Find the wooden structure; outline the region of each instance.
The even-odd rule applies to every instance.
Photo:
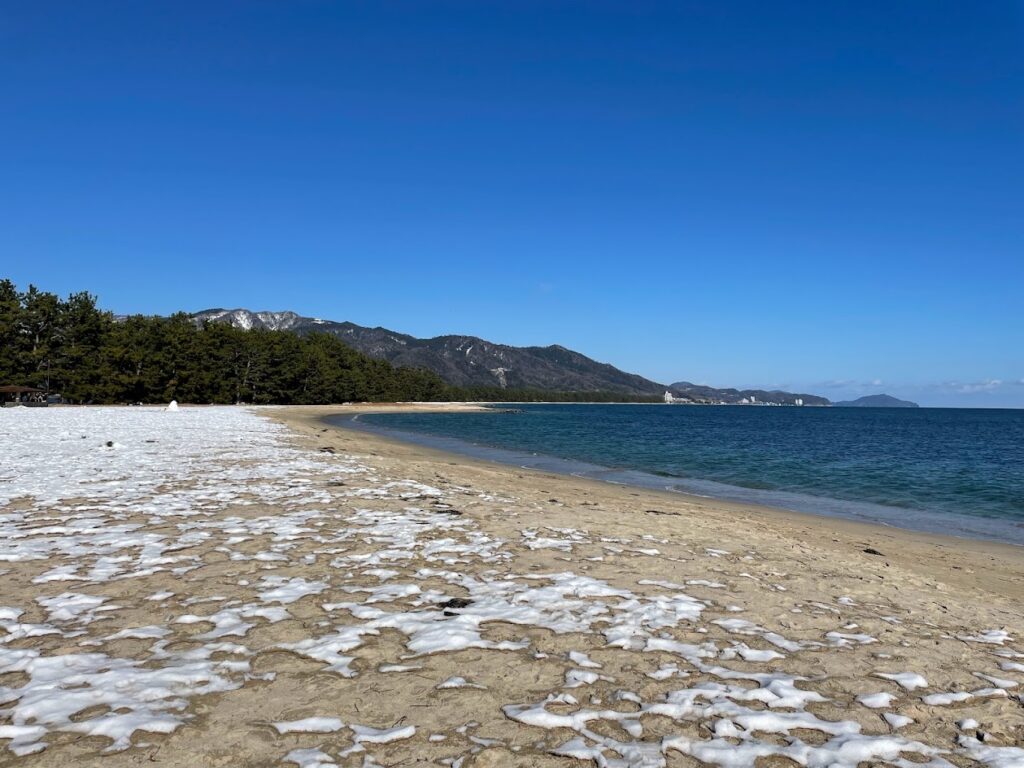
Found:
[[[0,398],[4,407],[22,406],[35,407],[46,407],[48,404],[48,399],[44,391],[36,388],[13,385],[0,386]]]

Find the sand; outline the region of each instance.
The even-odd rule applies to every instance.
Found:
[[[80,535],[82,544],[0,564],[0,606],[9,606],[0,652],[0,742],[49,715],[46,735],[19,737],[35,754],[0,753],[0,764],[31,766],[160,764],[169,766],[358,765],[829,765],[885,764],[1024,765],[1024,714],[1019,691],[1024,678],[1024,554],[1020,549],[612,485],[472,460],[326,425],[320,419],[355,407],[257,409],[253,418],[288,425],[247,446],[250,423],[226,411],[215,431],[191,408],[166,418],[195,418],[195,441],[169,478],[123,491],[112,485],[103,498],[9,499],[2,531],[20,552],[37,540],[69,537],[68,521],[102,518],[102,528]],[[81,679],[50,683],[13,652],[34,652],[36,662],[66,655],[102,654],[106,660]],[[46,704],[84,686],[98,698],[94,709],[78,709],[64,721],[45,713]],[[125,536],[150,536],[111,551],[98,537],[114,525],[133,526]],[[170,668],[193,677],[152,682],[139,671]],[[117,681],[102,677],[113,659],[136,664]],[[134,712],[146,731],[111,716]],[[236,429],[238,452],[224,445]],[[60,630],[33,636],[30,626]],[[161,551],[143,563],[145,546]],[[74,601],[68,593],[106,602]],[[153,689],[159,706],[144,704]]]

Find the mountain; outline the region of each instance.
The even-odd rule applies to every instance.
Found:
[[[196,323],[223,322],[244,329],[286,330],[303,335],[319,331],[335,336],[356,350],[375,358],[386,360],[396,366],[425,368],[439,374],[447,383],[457,386],[481,386],[581,392],[618,392],[631,395],[662,395],[666,387],[634,374],[630,374],[558,345],[543,347],[516,347],[493,343],[473,336],[451,335],[422,339],[383,328],[369,328],[346,322],[338,322],[300,316],[293,312],[254,312],[243,309],[211,309],[193,314]]]
[[[794,405],[798,399],[805,405],[826,406],[830,404],[829,400],[823,397],[809,394],[795,393],[776,390],[740,390],[732,388],[716,388],[704,385],[697,385],[683,380],[670,385],[668,389],[677,395],[686,397],[697,402],[728,403],[733,404],[754,398],[759,403],[774,403]]]
[[[358,351],[400,367],[425,368],[438,374],[450,385],[465,387],[475,386],[571,392],[614,392],[632,395],[662,396],[667,389],[675,395],[695,402],[736,403],[755,397],[758,402],[793,404],[800,398],[805,405],[829,405],[828,399],[818,396],[777,391],[722,389],[682,382],[666,386],[597,361],[559,345],[540,347],[516,347],[494,343],[474,336],[450,335],[421,339],[379,327],[369,328],[350,323],[304,317],[292,312],[255,312],[244,309],[208,309],[192,315],[196,323],[221,322],[243,329],[285,330],[302,335],[317,332],[333,335]]]
[[[861,397],[851,401],[843,401],[832,403],[837,407],[884,407],[907,408],[916,408],[921,407],[916,403],[896,398],[887,394],[878,394]]]

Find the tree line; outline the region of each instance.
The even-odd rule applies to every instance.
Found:
[[[64,299],[31,286],[21,293],[11,280],[0,280],[0,383],[35,387],[74,403],[151,403],[175,400],[192,403],[317,404],[349,402],[430,401],[589,401],[638,400],[614,393],[588,393],[449,386],[434,371],[397,367],[360,353],[330,334],[297,335],[288,331],[244,330],[219,322],[198,324],[185,312],[166,317],[136,315],[120,318],[97,307],[96,297],[86,292],[73,293]]]

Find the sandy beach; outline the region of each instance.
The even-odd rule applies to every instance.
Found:
[[[0,477],[0,764],[31,767],[76,765],[259,766],[689,766],[1024,765],[1024,552],[1017,548],[613,485],[472,460],[324,424],[323,416],[371,408],[336,407],[16,410],[0,414],[0,432],[11,455]]]

